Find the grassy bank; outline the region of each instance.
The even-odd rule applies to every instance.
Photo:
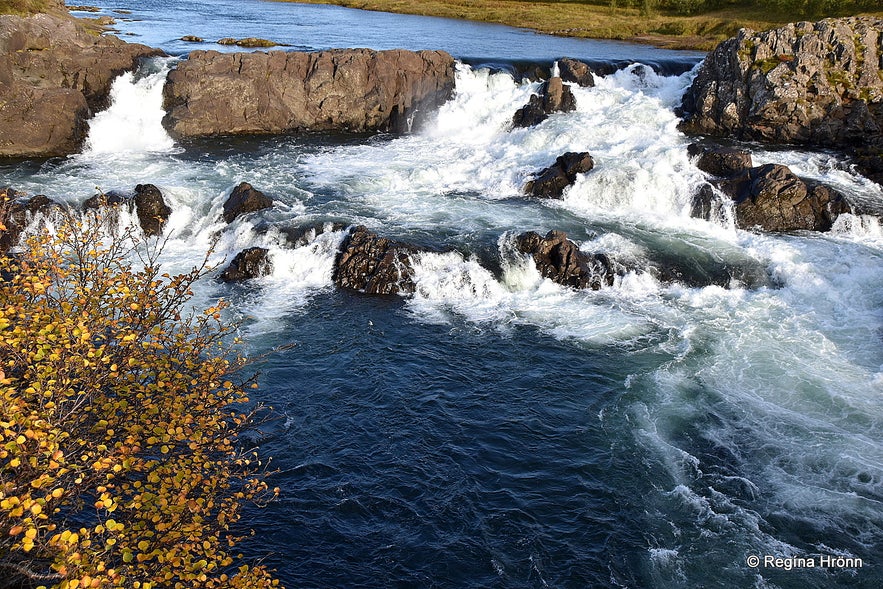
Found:
[[[801,14],[787,5],[800,0],[771,0],[767,2],[752,0],[719,0],[717,9],[694,14],[685,14],[690,0],[669,3],[670,8],[658,8],[664,4],[657,0],[550,0],[537,2],[525,0],[352,0],[277,0],[319,4],[332,4],[361,9],[463,19],[502,24],[562,36],[623,40],[646,43],[668,48],[709,50],[720,41],[733,35],[742,27],[764,30],[795,20],[838,15],[836,9],[810,8]],[[806,0],[806,6],[811,7],[825,0]],[[883,17],[883,9],[871,13]],[[626,8],[629,4],[641,8]]]

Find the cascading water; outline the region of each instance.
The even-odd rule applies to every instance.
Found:
[[[156,183],[172,206],[163,261],[176,270],[196,263],[218,235],[214,261],[219,265],[245,247],[268,247],[273,274],[240,287],[205,281],[196,302],[226,296],[245,325],[248,346],[259,353],[290,342],[298,346],[267,360],[262,392],[287,420],[268,432],[265,448],[277,458],[284,499],[252,523],[276,556],[269,559],[289,586],[394,585],[478,586],[779,587],[877,586],[881,579],[879,547],[883,539],[883,288],[883,234],[874,218],[843,217],[830,234],[768,235],[689,218],[690,196],[705,177],[690,161],[673,110],[692,74],[664,77],[639,64],[598,79],[595,88],[574,88],[578,109],[528,129],[510,129],[511,116],[538,86],[507,75],[458,65],[455,97],[419,132],[402,137],[217,139],[175,145],[161,128],[161,70],[123,75],[114,85],[113,106],[93,120],[85,153],[39,166],[2,164],[3,183],[78,203],[93,189],[130,191],[136,183]],[[332,289],[332,262],[345,233],[330,229],[297,246],[287,243],[285,229],[331,222],[362,223],[381,234],[438,248],[414,258],[416,292],[408,297],[369,298]],[[530,260],[513,252],[511,237],[521,231],[565,230],[586,252],[605,252],[632,268],[600,291],[571,291],[542,278]],[[883,192],[832,156],[792,150],[755,152],[756,161],[784,163],[868,203],[883,203]],[[525,181],[565,151],[590,151],[597,166],[567,190],[562,201],[529,201],[520,194]],[[862,558],[864,569],[753,569],[744,563],[748,555],[781,557],[826,554]],[[275,199],[274,210],[224,223],[219,213],[232,186],[247,180]],[[669,262],[691,272],[739,268],[725,285],[699,287],[657,279],[647,268]]]

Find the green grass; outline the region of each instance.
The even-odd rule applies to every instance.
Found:
[[[57,7],[57,3],[49,0],[0,0],[0,14],[28,15],[41,12],[45,12]]]
[[[684,4],[666,0],[615,0],[616,8],[611,7],[611,0],[419,0],[276,0],[336,5],[369,10],[464,19],[508,25],[563,36],[625,40],[646,43],[668,48],[708,50],[724,39],[733,36],[742,26],[762,31],[801,18],[787,3],[802,0],[715,0],[718,9],[685,15]],[[876,15],[883,16],[883,11],[875,11]]]

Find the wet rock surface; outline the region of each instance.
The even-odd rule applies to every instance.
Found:
[[[569,58],[563,58],[558,61],[560,76],[563,81],[577,84],[582,87],[594,87],[595,83],[593,73],[589,65],[577,60]]]
[[[525,194],[533,197],[562,199],[564,190],[574,183],[578,174],[588,172],[594,168],[594,160],[588,152],[567,152],[557,158],[555,164],[538,172],[534,180],[527,182],[524,188]]]
[[[242,182],[233,189],[230,195],[223,205],[223,219],[229,224],[238,217],[245,214],[262,210],[273,206],[273,201],[263,193],[255,188],[250,184],[246,182]]]
[[[550,114],[557,112],[573,112],[576,108],[576,102],[569,85],[564,84],[561,78],[556,76],[551,78],[541,86],[540,93],[531,95],[528,104],[517,111],[513,117],[513,126],[517,128],[534,126],[547,119]]]
[[[0,221],[6,227],[5,231],[0,230],[0,253],[5,253],[12,247],[18,244],[22,233],[34,217],[38,215],[50,216],[63,210],[63,206],[57,202],[43,195],[39,195],[29,198],[17,193],[13,188],[0,188]]]
[[[135,188],[133,193],[127,194],[118,192],[100,193],[92,196],[81,204],[84,211],[95,210],[105,207],[115,208],[124,206],[136,214],[139,220],[139,224],[145,237],[153,237],[161,234],[165,225],[172,211],[165,201],[161,191],[152,184],[139,184]]]
[[[371,294],[387,295],[411,293],[415,291],[412,262],[410,256],[420,251],[417,247],[378,236],[363,226],[356,226],[343,243],[334,265],[333,281],[339,287]]]
[[[229,283],[240,282],[268,275],[272,272],[272,266],[269,257],[269,249],[258,247],[252,247],[239,252],[219,277],[220,281]]]
[[[581,251],[575,243],[569,240],[565,232],[553,230],[544,236],[532,231],[519,234],[515,240],[518,251],[531,255],[537,268],[542,276],[562,285],[580,289],[590,288],[596,290],[613,284],[615,273],[612,261],[604,254],[589,254]]]

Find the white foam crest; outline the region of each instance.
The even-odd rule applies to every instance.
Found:
[[[111,105],[105,110],[95,115],[91,121],[84,155],[91,156],[112,154],[127,155],[171,151],[174,147],[174,142],[162,125],[162,119],[165,114],[163,107],[163,88],[171,60],[164,60],[158,70],[139,77],[133,72],[125,72],[113,81],[110,96]]]

